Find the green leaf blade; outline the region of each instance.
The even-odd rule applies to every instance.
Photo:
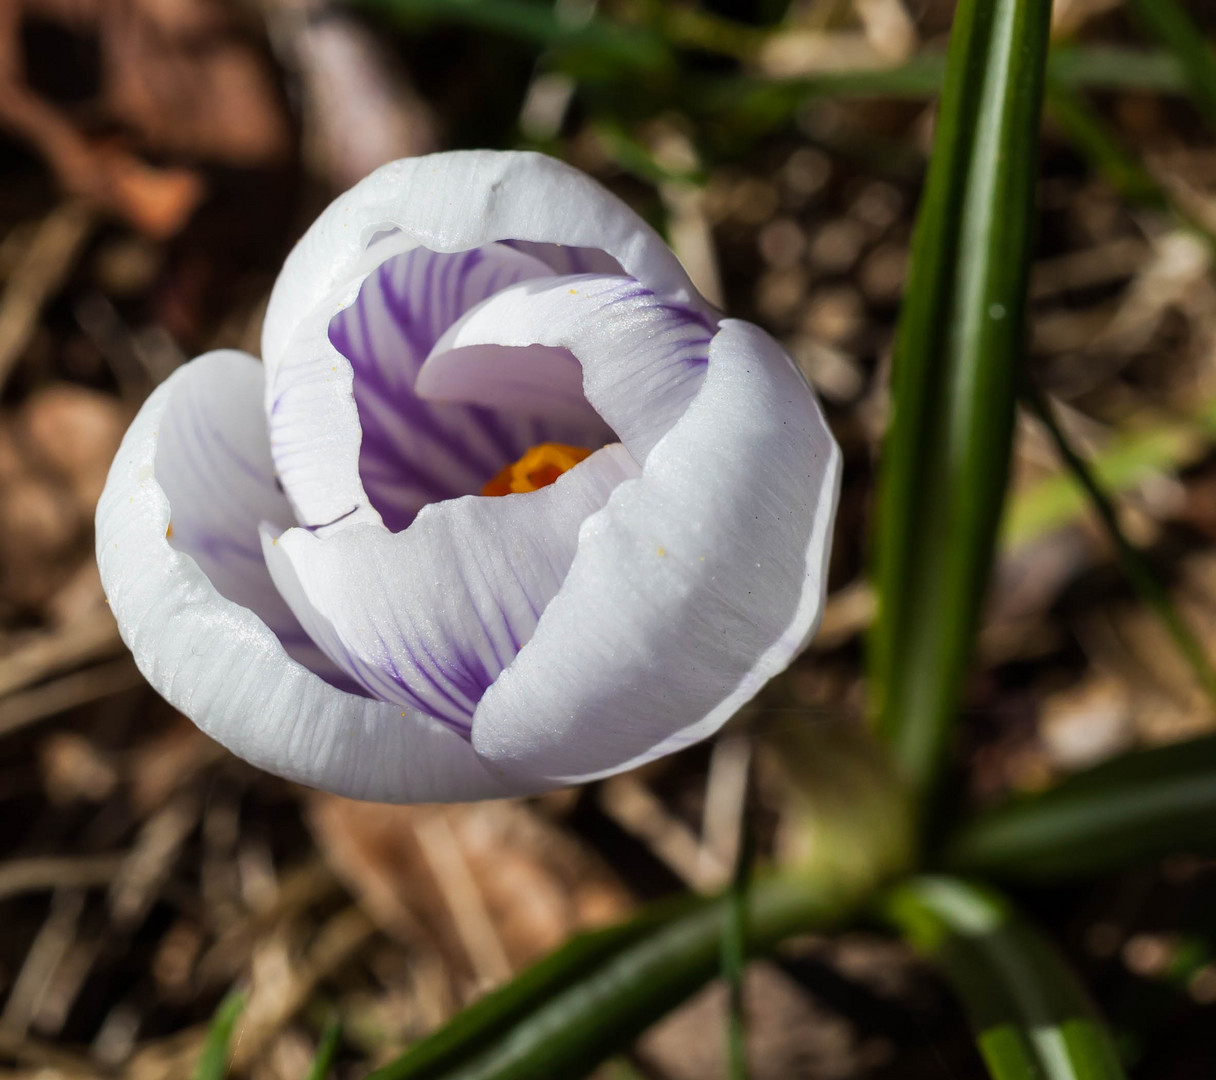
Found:
[[[919,877],[895,887],[884,901],[883,912],[917,950],[936,963],[956,991],[973,1027],[980,1052],[994,1080],[1123,1080],[1124,1074],[1111,1039],[1077,979],[1051,945],[1000,896],[984,888],[956,879],[941,877]]]
[[[1019,799],[969,820],[948,839],[943,851],[943,863],[954,870],[1012,879],[1043,880],[1062,879],[1122,869],[1176,852],[1216,852],[1216,735],[1176,745],[1134,752],[1074,775],[1042,794]]]
[[[506,986],[471,1006],[443,1028],[373,1074],[368,1080],[523,1080],[543,1076],[548,1080],[576,1080],[628,1045],[654,1020],[672,1009],[720,971],[723,934],[730,917],[730,898],[689,897],[656,906],[623,926],[577,937]],[[833,925],[860,901],[856,893],[829,883],[822,889],[802,878],[767,877],[755,880],[747,890],[747,951],[766,949],[793,932]]]
[[[237,1022],[247,1003],[248,995],[244,990],[232,990],[220,1003],[210,1023],[202,1052],[192,1074],[192,1080],[224,1080],[228,1071],[230,1045]]]
[[[1182,5],[1175,0],[1131,0],[1129,7],[1137,20],[1152,34],[1173,52],[1191,92],[1192,98],[1212,130],[1216,132],[1216,52]]]
[[[878,725],[911,785],[923,793],[931,791],[949,739],[992,560],[1008,471],[1018,370],[1024,349],[1024,323],[1050,0],[963,0],[955,16],[933,158],[915,230],[907,291],[896,339],[892,393],[893,417],[883,452],[875,549],[880,612],[871,641],[870,660]]]
[[[342,1042],[342,1024],[340,1019],[336,1017],[327,1022],[320,1037],[317,1050],[305,1080],[328,1080]]]

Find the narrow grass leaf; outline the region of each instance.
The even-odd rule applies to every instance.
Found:
[[[1130,89],[1170,94],[1184,93],[1188,85],[1183,67],[1171,52],[1158,49],[1136,49],[1103,45],[1083,46],[1054,47],[1049,57],[1049,71],[1054,82],[1069,89],[1111,90]]]
[[[748,892],[754,856],[754,837],[745,794],[741,807],[737,850],[732,878],[727,894],[727,911],[721,946],[721,972],[728,989],[728,1013],[726,1046],[727,1080],[748,1080],[744,981],[747,963],[747,938]]]
[[[1090,463],[1093,477],[1104,489],[1115,494],[1128,492],[1159,473],[1172,473],[1203,458],[1213,446],[1213,432],[1207,414],[1212,408],[1206,403],[1201,411],[1189,417],[1171,417],[1164,421],[1116,433],[1108,444],[1095,453]],[[1014,550],[1078,521],[1089,507],[1088,496],[1072,472],[1064,471],[1039,480],[1016,493],[1010,498],[1002,524],[1001,543],[1006,550]]]
[[[1130,753],[1071,776],[1045,792],[1012,801],[964,822],[945,843],[941,860],[952,870],[1010,879],[1064,879],[1124,869],[1174,853],[1216,853],[1216,735],[1179,744]]]
[[[539,49],[550,50],[587,75],[613,78],[672,69],[674,62],[670,49],[660,35],[648,30],[598,17],[582,20],[563,19],[552,5],[531,3],[527,0],[355,0],[359,5],[397,20],[434,20],[463,25],[516,40]]]
[[[192,1080],[223,1080],[227,1075],[231,1040],[235,1026],[247,1002],[247,994],[242,990],[233,990],[221,1001],[210,1023],[202,1052],[192,1074]]]
[[[1134,155],[1128,151],[1099,113],[1090,106],[1080,94],[1053,77],[1049,68],[1047,87],[1047,111],[1064,134],[1123,198],[1134,204],[1154,209],[1168,210],[1184,226],[1197,234],[1216,250],[1216,238],[1209,226],[1188,208],[1180,204]]]
[[[946,58],[942,53],[928,48],[900,64],[886,67],[821,72],[809,77],[773,78],[737,75],[699,81],[687,104],[690,111],[731,127],[741,124],[764,131],[792,119],[808,101],[825,98],[860,99],[884,98],[922,100],[940,93],[943,82]],[[1048,70],[1053,84],[1066,92],[1125,89],[1172,94],[1186,93],[1187,84],[1177,59],[1168,51],[1098,46],[1053,48],[1048,58]]]
[[[962,0],[956,10],[932,160],[916,224],[907,291],[896,338],[892,384],[893,417],[884,446],[877,509],[875,555],[879,613],[870,643],[873,704],[880,731],[914,790],[931,791],[951,737],[994,550],[1008,472],[1018,372],[1024,352],[1026,291],[1033,230],[1037,151],[1051,0]]]
[[[1113,504],[1094,476],[1087,464],[1076,451],[1057,422],[1046,399],[1027,381],[1024,385],[1024,396],[1032,410],[1048,431],[1063,462],[1084,490],[1117,552],[1124,575],[1144,603],[1157,615],[1210,699],[1216,704],[1216,674],[1204,648],[1174,604],[1169,594],[1141,553],[1124,535]]]
[[[599,1064],[628,1046],[648,1026],[720,972],[723,932],[728,920],[729,900],[687,897],[652,908],[623,926],[578,936],[504,987],[482,999],[392,1063],[375,1072],[369,1080],[491,1080],[575,1080],[591,1073]],[[821,890],[804,878],[767,877],[753,881],[747,893],[747,951],[765,950],[792,933],[834,925],[861,901],[857,894],[830,882]]]
[[[326,1025],[322,1032],[314,1058],[305,1080],[327,1080],[333,1068],[342,1039],[342,1023],[338,1017],[334,1017]]]
[[[1049,69],[1046,106],[1048,114],[1065,135],[1122,197],[1135,204],[1163,208],[1168,204],[1164,191],[1144,166],[1122,146],[1101,117],[1078,93],[1052,77]]]
[[[916,949],[937,964],[953,987],[969,1017],[982,1056],[994,1080],[1122,1080],[1124,1074],[1111,1039],[1080,984],[1050,943],[997,893],[959,880],[943,877],[919,877],[894,888],[885,901],[884,912]]]
[[[1183,72],[1196,105],[1204,116],[1210,128],[1216,132],[1216,53],[1201,30],[1178,0],[1129,0],[1129,7],[1137,20],[1164,45],[1173,52]]]

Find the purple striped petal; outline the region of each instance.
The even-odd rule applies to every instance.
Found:
[[[542,262],[500,243],[457,254],[438,254],[423,248],[394,252],[405,241],[401,233],[388,233],[367,254],[371,263],[378,252],[389,256],[369,271],[355,295],[321,329],[324,313],[340,306],[327,303],[305,322],[276,373],[269,405],[274,456],[287,492],[303,524],[323,530],[335,524],[382,521],[392,532],[405,529],[425,504],[478,492],[499,470],[537,442],[552,441],[599,447],[613,436],[586,402],[547,418],[544,397],[529,403],[518,415],[487,407],[473,408],[420,399],[413,390],[419,367],[442,333],[467,310],[504,287],[551,273]]]
[[[485,483],[532,445],[548,441],[600,446],[612,436],[580,394],[575,408],[552,416],[543,394],[526,401],[488,403],[495,407],[475,408],[423,400],[415,394],[415,380],[423,361],[447,328],[472,307],[505,287],[550,273],[538,260],[497,243],[481,249],[445,255],[418,248],[386,261],[366,279],[355,303],[335,316],[329,327],[330,340],[354,367],[353,389],[361,426],[360,473],[367,496],[391,531],[403,530],[426,503],[480,492]]]
[[[426,712],[467,737],[478,701],[531,636],[544,609],[560,587],[576,551],[581,522],[601,507],[619,483],[638,474],[637,464],[618,443],[601,449],[547,487],[527,494],[490,498],[472,496],[426,506],[408,530],[395,534],[365,523],[320,536],[303,529],[263,533],[263,549],[276,585],[312,637],[339,666],[373,696]]]
[[[274,632],[290,656],[331,682],[350,688],[350,680],[314,645],[273,585],[262,554],[258,526],[265,521],[287,528],[295,522],[286,499],[276,484],[262,405],[263,366],[248,355],[230,350],[205,354],[193,363],[167,408],[160,431],[155,465],[156,477],[173,509],[167,536],[172,547],[192,557],[220,595],[253,611]]]
[[[700,297],[665,242],[635,213],[587,175],[553,158],[529,152],[460,151],[401,160],[382,167],[335,200],[313,224],[286,261],[273,292],[264,325],[262,353],[272,375],[286,355],[301,318],[354,279],[369,243],[377,236],[395,228],[405,239],[405,247],[421,246],[439,252],[468,251],[499,241],[602,252],[627,273],[647,283],[662,295],[712,315],[713,309]],[[603,273],[616,267],[598,262],[575,269]],[[546,260],[543,250],[532,248]]]
[[[554,349],[568,350],[583,367],[583,394],[640,463],[685,411],[702,384],[715,325],[701,313],[663,299],[632,278],[582,275],[529,281],[499,291],[450,328],[422,367],[416,387],[420,395],[481,404],[541,394],[554,377]],[[495,353],[491,345],[508,346]]]
[[[257,405],[262,366],[247,356],[228,353],[206,355],[179,369],[150,396],[131,425],[111,469],[97,514],[97,556],[102,582],[119,627],[139,667],[157,691],[207,733],[245,760],[287,778],[357,798],[404,801],[448,801],[501,796],[513,790],[483,766],[468,743],[425,714],[338,690],[289,656],[280,638],[248,604],[268,601],[251,559],[236,561],[216,552],[230,550],[207,539],[221,531],[246,552],[245,511],[262,498],[262,512],[281,517],[282,497],[266,480],[265,419]],[[212,481],[218,473],[225,481],[218,490]],[[528,792],[544,787],[543,783],[528,783]]]

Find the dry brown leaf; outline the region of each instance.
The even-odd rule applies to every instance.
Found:
[[[243,168],[279,167],[289,159],[292,141],[285,109],[268,57],[244,35],[228,6],[216,0],[13,0],[0,6],[0,124],[37,147],[65,191],[104,206],[152,237],[169,237],[181,229],[204,197],[204,180],[193,167],[153,165],[141,156],[146,152],[174,154],[197,162],[216,162]],[[63,26],[77,37],[94,40],[100,57],[101,85],[89,105],[94,117],[132,134],[135,146],[87,135],[60,105],[31,89],[20,29],[28,16]]]
[[[201,769],[227,755],[227,751],[203,734],[193,723],[180,716],[160,734],[136,747],[127,757],[128,775],[131,785],[130,799],[133,807],[141,818],[160,808],[176,790]]]
[[[131,418],[130,413],[115,397],[69,383],[52,383],[41,388],[27,400],[19,418],[21,436],[33,464],[67,483],[78,501],[80,511],[91,517],[101,493],[108,470]]]
[[[609,921],[629,909],[628,894],[613,874],[573,838],[520,802],[495,802],[450,806],[393,806],[364,803],[318,794],[311,799],[309,819],[318,844],[331,866],[383,929],[406,942],[417,941],[420,933],[435,939],[460,968],[476,977],[504,974],[487,953],[497,948],[509,968],[518,968],[557,945],[576,929]]]

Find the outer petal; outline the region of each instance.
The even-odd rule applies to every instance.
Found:
[[[173,509],[168,538],[173,548],[190,555],[222,596],[251,609],[277,636],[291,656],[332,682],[349,682],[308,637],[273,584],[261,552],[258,531],[261,521],[274,522],[285,528],[294,523],[288,503],[276,484],[261,404],[263,389],[263,366],[247,354],[223,350],[199,357],[184,380],[187,385],[175,396],[170,420],[160,428],[154,473]]]
[[[382,167],[332,203],[307,232],[287,260],[272,295],[263,330],[263,355],[271,372],[277,367],[301,318],[351,277],[366,246],[379,234],[394,227],[415,244],[442,252],[466,251],[500,239],[606,251],[629,274],[667,298],[709,313],[713,310],[701,298],[662,239],[627,206],[586,175],[557,160],[530,152],[459,151],[397,161]]]
[[[541,394],[546,384],[561,386],[556,347],[570,351],[583,367],[583,394],[640,463],[685,411],[702,385],[714,323],[682,306],[671,304],[632,278],[583,275],[527,281],[501,290],[473,309],[445,333],[418,374],[418,394],[481,404],[514,400],[530,391]],[[492,344],[513,347],[495,354],[481,347]]]
[[[354,797],[399,801],[446,801],[503,795],[512,790],[482,765],[467,742],[424,715],[340,691],[289,657],[273,631],[253,610],[222,595],[195,559],[166,539],[171,521],[186,523],[202,513],[190,500],[205,496],[204,488],[171,472],[183,463],[174,450],[162,463],[158,433],[185,424],[211,425],[238,453],[230,457],[208,456],[227,483],[238,489],[249,443],[241,442],[249,385],[251,359],[226,355],[204,357],[180,369],[149,398],[128,432],[111,469],[97,514],[97,553],[103,584],[124,639],[152,686],[214,738],[251,763],[294,780]],[[197,406],[202,400],[226,403],[218,414]],[[202,432],[195,445],[216,447],[215,439]],[[181,487],[173,507],[166,490]],[[236,576],[223,583],[236,590]]]
[[[615,486],[638,472],[635,462],[618,443],[600,450],[550,486],[528,494],[496,498],[468,497],[427,506],[408,530],[394,535],[368,525],[346,527],[322,538],[300,528],[275,536],[264,532],[264,552],[276,584],[310,634],[341,668],[376,697],[427,711],[467,736],[478,700],[531,636],[543,609],[561,585],[574,554],[582,521],[604,505]]]
[[[729,319],[711,343],[708,370],[700,392],[680,421],[651,452],[640,479],[619,485],[604,509],[583,522],[578,551],[561,590],[545,611],[531,640],[483,697],[474,718],[473,743],[487,759],[524,773],[568,782],[623,770],[710,735],[803,647],[819,621],[840,469],[840,454],[803,379],[777,344],[751,324]]]

